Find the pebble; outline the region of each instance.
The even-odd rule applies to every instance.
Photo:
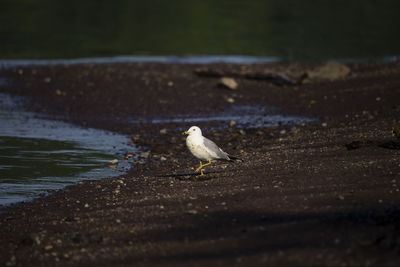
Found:
[[[232,78],[226,77],[224,77],[220,79],[219,84],[227,88],[232,90],[236,90],[238,86],[238,83]]]
[[[125,157],[124,155],[125,159],[128,159],[134,156],[133,155],[132,153],[127,153],[126,155],[125,153]]]
[[[232,104],[233,103],[236,101],[231,97],[228,97],[226,100],[227,102]]]
[[[199,212],[196,210],[188,210],[187,213],[193,215],[197,214]]]
[[[118,164],[118,159],[112,159],[114,160],[110,160],[109,163],[114,165]]]
[[[148,158],[150,154],[150,152],[148,151],[144,152],[142,152],[138,155],[142,158]]]
[[[166,132],[169,131],[165,128],[164,128],[160,130],[160,134],[164,135],[168,133]]]

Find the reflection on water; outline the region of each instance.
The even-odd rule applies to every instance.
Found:
[[[48,120],[44,118],[39,118],[34,114],[22,111],[18,103],[21,99],[0,93],[0,205],[22,201],[49,191],[59,189],[68,184],[75,183],[83,179],[95,179],[120,175],[130,166],[128,162],[121,159],[117,169],[108,167],[108,161],[115,158],[121,158],[125,152],[131,151],[136,148],[128,145],[130,141],[128,137],[98,130],[81,128],[65,123]]]
[[[6,0],[1,3],[0,16],[0,58],[65,58],[104,57],[122,55],[246,55],[274,57],[285,59],[315,59],[319,60],[335,58],[379,58],[396,55],[400,55],[400,37],[398,30],[400,23],[400,2],[396,0],[378,1],[374,0],[338,1],[327,0],[313,1],[279,0],[259,0],[245,1],[241,0],[165,1],[148,0],[84,1],[73,0],[69,1],[22,0],[16,1]]]

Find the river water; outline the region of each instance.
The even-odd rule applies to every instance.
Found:
[[[213,0],[191,1],[174,0],[170,1],[150,0],[83,1],[77,0],[64,1],[30,0],[2,0],[0,11],[0,59],[39,59],[103,57],[126,55],[174,55],[178,56],[219,55],[241,55],[270,57],[288,60],[366,59],[386,58],[400,55],[400,15],[400,1],[394,0],[321,0],[317,1],[279,0]]]
[[[126,136],[100,130],[83,128],[55,120],[47,116],[24,111],[23,106],[24,98],[14,97],[0,93],[0,206],[30,199],[64,187],[69,184],[76,183],[84,179],[96,179],[117,176],[123,173],[129,168],[130,164],[123,159],[125,153],[137,150],[131,143],[130,139]],[[119,159],[118,166],[108,164],[111,159]]]

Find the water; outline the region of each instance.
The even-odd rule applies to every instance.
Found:
[[[135,150],[128,137],[100,130],[80,128],[70,124],[51,120],[46,116],[23,111],[22,106],[23,99],[3,94],[0,95],[0,206],[30,199],[44,193],[62,188],[68,184],[72,184],[84,179],[96,179],[120,175],[129,168],[129,163],[120,159],[119,167],[110,167],[108,161],[115,158],[122,159],[125,152],[131,152]]]
[[[400,55],[400,36],[398,32],[400,24],[400,2],[396,0],[355,0],[351,1],[341,0],[300,1],[296,0],[254,0],[250,1],[236,0],[171,1],[151,0],[88,1],[2,0],[0,12],[0,59],[39,59],[105,57],[124,55],[173,55],[180,56],[203,55],[242,55],[270,57],[286,60],[318,60],[351,58],[355,59],[382,58]]]
[[[179,123],[185,125],[186,128],[188,124],[194,125],[197,123],[202,123],[207,122],[218,123],[219,126],[223,128],[229,127],[230,121],[235,121],[237,128],[248,128],[269,127],[281,125],[295,125],[315,121],[315,118],[291,115],[281,115],[274,107],[255,105],[250,106],[242,105],[236,105],[222,112],[189,116],[185,115],[176,115],[172,117],[166,116],[161,117],[147,118],[146,122],[155,124],[174,123]],[[143,119],[138,120],[133,118],[127,120],[128,123],[142,123]]]

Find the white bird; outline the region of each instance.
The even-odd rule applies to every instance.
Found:
[[[217,146],[214,142],[203,136],[200,128],[196,126],[192,126],[186,131],[182,134],[187,134],[188,136],[186,139],[186,144],[191,153],[197,158],[200,159],[200,166],[194,171],[196,172],[201,171],[201,175],[204,176],[202,168],[211,164],[213,160],[219,160],[232,162],[237,161],[242,161],[241,159],[230,155]],[[209,162],[203,165],[201,160],[207,161]]]

